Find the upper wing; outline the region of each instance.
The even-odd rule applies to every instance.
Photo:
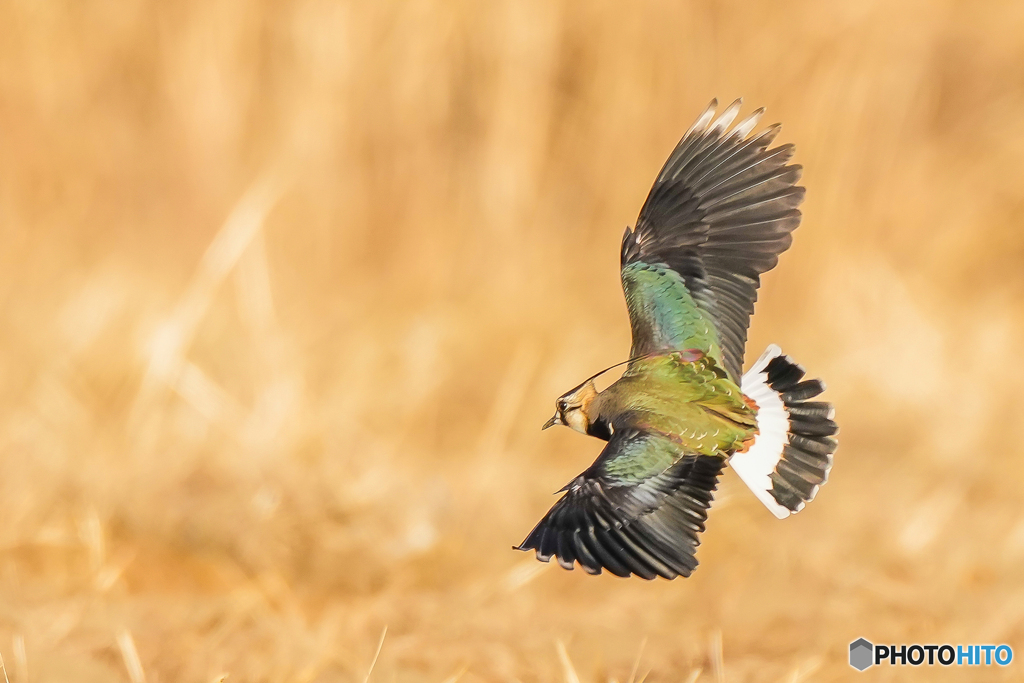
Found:
[[[797,208],[804,196],[804,188],[796,186],[802,167],[787,164],[795,149],[790,145],[767,149],[780,130],[778,124],[750,136],[764,110],[758,110],[727,133],[740,108],[738,99],[712,124],[717,102],[713,101],[674,149],[658,176],[642,208],[635,230],[626,229],[621,250],[622,278],[633,331],[632,357],[674,349],[695,348],[724,359],[725,369],[738,382],[749,321],[762,274],[775,266],[779,255],[791,245],[791,233],[799,224],[801,215]]]
[[[599,574],[604,568],[619,576],[634,574],[643,578],[689,576],[698,563],[694,556],[719,475],[726,461],[720,457],[683,455],[678,445],[666,437],[633,429],[624,429],[615,433],[593,465],[567,485],[565,493],[517,549],[535,549],[538,559],[547,562],[553,555],[563,568],[572,569],[577,561],[588,573]]]

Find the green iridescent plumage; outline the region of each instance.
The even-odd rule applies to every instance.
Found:
[[[640,213],[635,230],[626,229],[621,248],[621,278],[632,330],[631,358],[622,377],[601,393],[590,379],[558,399],[556,414],[544,427],[560,423],[608,442],[595,462],[565,487],[566,492],[521,545],[545,561],[553,557],[564,567],[648,578],[688,576],[698,564],[694,555],[719,474],[731,457],[743,479],[778,517],[800,508],[826,478],[835,446],[830,405],[807,402],[824,388],[818,380],[800,381],[804,371],[772,347],[741,383],[741,369],[747,329],[761,274],[773,268],[799,222],[803,188],[796,186],[801,167],[786,164],[793,152],[790,144],[769,150],[777,125],[751,136],[762,110],[728,130],[740,108],[738,100],[713,122],[715,102],[685,134],[661,170]]]
[[[714,324],[696,305],[680,274],[663,264],[651,264],[640,261],[627,264],[621,271],[621,279],[635,339],[645,340],[645,345],[640,348],[633,347],[631,356],[636,357],[648,353],[650,349],[696,349],[712,356],[721,363],[721,350]]]
[[[725,456],[752,436],[755,425],[755,412],[744,402],[741,391],[710,356],[701,355],[690,361],[678,352],[643,358],[632,363],[622,377],[591,403],[590,410],[596,419],[610,415],[614,429],[631,427],[664,435],[672,440],[684,453]]]

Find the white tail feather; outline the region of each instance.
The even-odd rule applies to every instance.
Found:
[[[779,504],[771,493],[773,486],[770,476],[775,470],[782,458],[784,446],[788,443],[790,424],[789,414],[779,394],[768,385],[768,376],[765,370],[770,361],[783,353],[777,345],[772,344],[742,378],[741,391],[758,405],[757,425],[759,432],[749,450],[733,454],[730,460],[730,466],[763,504],[779,519],[787,518],[791,513],[789,509]]]

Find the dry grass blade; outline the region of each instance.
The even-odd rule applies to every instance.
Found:
[[[457,683],[461,678],[469,669],[469,664],[462,666],[457,672],[442,681],[442,683]]]
[[[643,653],[645,647],[647,642],[646,636],[641,642],[629,678],[629,683],[634,683]]]
[[[255,182],[239,200],[204,253],[197,270],[170,317],[159,326],[149,346],[148,365],[132,411],[132,421],[137,422],[142,419],[162,387],[176,384],[185,364],[184,356],[220,287],[262,228],[267,216],[279,197],[282,188],[278,180],[267,176]]]
[[[716,683],[724,683],[725,677],[722,637],[721,630],[715,630],[711,636],[709,646],[709,657],[711,661],[712,669]]]
[[[144,672],[137,650],[134,639],[128,630],[122,630],[117,636],[117,643],[130,679],[132,683],[145,683],[146,678]]]
[[[801,683],[806,680],[820,668],[823,662],[823,657],[816,657],[799,664],[795,667],[789,676],[784,679],[787,683]]]
[[[564,683],[580,683],[580,680],[564,644],[560,639],[556,641],[556,648],[563,671],[564,679]]]
[[[521,588],[534,580],[549,568],[547,564],[537,562],[535,558],[530,559],[519,563],[509,569],[502,581],[502,587],[507,592],[512,592]]]
[[[26,648],[24,636],[20,633],[16,633],[12,639],[12,643],[15,661],[18,682],[29,681],[29,673]]]
[[[382,631],[375,653],[364,678],[362,683],[368,683],[371,677],[372,673],[380,655],[387,633],[387,626],[385,625]]]

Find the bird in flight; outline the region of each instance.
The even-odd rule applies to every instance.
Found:
[[[772,269],[791,243],[805,189],[797,185],[802,167],[788,164],[794,151],[793,145],[771,146],[780,129],[778,125],[753,133],[764,110],[760,109],[730,129],[742,104],[738,99],[715,119],[717,101],[713,101],[681,139],[660,171],[632,229],[627,228],[621,243],[621,278],[632,329],[632,349],[622,377],[599,392],[592,377],[556,400],[556,414],[543,426],[563,425],[607,442],[595,462],[563,488],[564,494],[516,549],[534,551],[541,562],[554,558],[567,570],[578,564],[588,573],[670,579],[689,576],[698,564],[695,554],[720,473],[728,465],[778,519],[800,511],[827,479],[837,445],[833,407],[815,399],[826,388],[820,379],[803,379],[805,370],[772,344],[744,375],[741,370],[747,331],[762,274]]]

